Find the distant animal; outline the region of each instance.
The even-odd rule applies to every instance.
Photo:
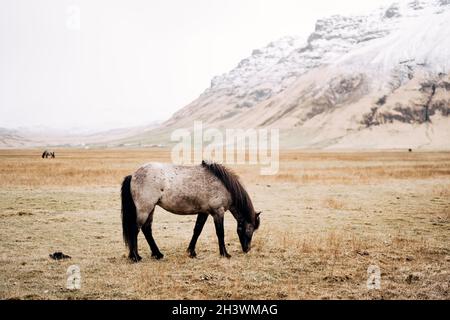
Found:
[[[150,163],[140,167],[134,174],[124,177],[121,190],[123,239],[129,251],[128,258],[137,263],[141,258],[138,253],[138,234],[141,228],[151,249],[151,256],[157,259],[164,258],[152,235],[152,224],[155,207],[157,205],[172,213],[180,215],[198,215],[192,238],[187,250],[191,258],[196,257],[195,245],[210,214],[213,218],[221,256],[229,258],[224,239],[224,213],[229,210],[237,221],[237,233],[239,237],[243,252],[247,253],[251,248],[252,234],[260,227],[260,212],[255,211],[250,197],[236,174],[221,164],[202,161],[202,165],[190,166],[182,166],[170,164]]]
[[[45,150],[42,155],[42,158],[55,158],[55,152],[51,152],[47,150]]]
[[[61,252],[54,252],[53,254],[49,254],[49,257],[55,260],[71,259],[71,257],[70,256],[65,254]]]

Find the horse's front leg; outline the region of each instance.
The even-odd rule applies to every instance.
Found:
[[[216,212],[215,212],[213,216],[216,230],[216,233],[218,238],[220,255],[224,257],[230,258],[231,256],[227,253],[224,238],[224,223],[223,225],[224,217],[225,210],[222,208],[221,209]]]
[[[196,257],[195,247],[198,239],[207,220],[208,216],[208,214],[201,213],[197,215],[196,225],[195,223],[195,225],[193,235],[188,248],[187,251],[188,252],[190,257],[192,258]]]

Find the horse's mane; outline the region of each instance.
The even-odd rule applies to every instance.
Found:
[[[255,225],[255,229],[258,227],[252,202],[247,192],[244,187],[239,180],[239,178],[234,172],[222,165],[217,163],[211,162],[202,161],[202,166],[208,170],[222,182],[232,197],[233,205],[237,211],[241,213],[246,221],[251,223]]]

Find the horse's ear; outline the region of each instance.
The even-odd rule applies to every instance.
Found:
[[[255,229],[256,231],[259,228],[260,224],[260,220],[259,215],[260,217],[261,212],[257,212],[255,215]]]

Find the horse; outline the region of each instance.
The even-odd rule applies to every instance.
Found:
[[[224,214],[229,210],[237,222],[237,232],[243,252],[250,252],[253,233],[260,227],[260,212],[256,212],[249,195],[236,174],[224,166],[218,163],[202,161],[199,165],[187,166],[159,163],[149,163],[140,167],[131,175],[126,176],[123,180],[121,191],[121,212],[123,240],[129,251],[128,258],[135,263],[142,259],[138,253],[138,234],[141,229],[151,249],[151,256],[159,260],[165,257],[160,251],[152,235],[152,223],[156,205],[176,215],[197,215],[195,227],[187,251],[191,259],[197,256],[195,249],[196,243],[210,214],[213,218],[219,246],[219,252],[222,257],[230,258],[224,242]]]
[[[50,158],[55,158],[55,152],[50,152],[52,151],[45,150],[42,155],[42,158],[47,158],[52,157]]]

